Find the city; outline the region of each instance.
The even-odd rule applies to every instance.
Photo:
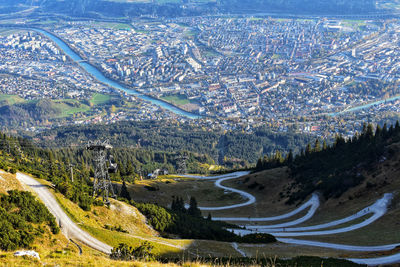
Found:
[[[397,47],[400,25],[397,21],[386,22],[362,20],[294,19],[193,17],[187,18],[169,19],[165,21],[141,21],[128,24],[81,22],[77,21],[45,26],[46,30],[55,34],[92,65],[96,66],[104,75],[142,93],[168,102],[185,110],[213,120],[229,129],[241,124],[248,129],[266,124],[279,131],[294,130],[319,136],[330,137],[340,134],[351,137],[366,121],[389,122],[397,118],[394,114],[399,111],[397,96],[399,92],[398,83],[399,52]],[[19,31],[13,35],[2,34],[2,72],[13,75],[8,79],[24,79],[19,88],[7,86],[1,93],[16,94],[25,99],[48,97],[55,99],[66,97],[77,99],[89,98],[92,92],[108,93],[117,90],[97,81],[71,61],[47,38],[34,31]],[[143,111],[122,110],[119,118],[152,119],[157,117],[143,117]],[[385,99],[390,99],[370,106],[367,117],[362,108],[349,112],[355,107]],[[41,90],[34,90],[32,85],[39,77]],[[177,115],[168,112],[163,117],[176,119]],[[26,91],[25,82],[30,89]],[[143,105],[151,110],[151,106]]]
[[[400,54],[400,0],[38,0],[2,0],[0,4],[0,266],[267,266],[324,266],[328,267],[397,266],[400,262]]]

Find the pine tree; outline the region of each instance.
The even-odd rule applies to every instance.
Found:
[[[317,152],[321,151],[321,148],[319,138],[317,138],[315,142],[314,149],[315,152]]]
[[[326,140],[324,140],[323,143],[323,149],[324,151],[327,150],[328,147],[327,146]]]
[[[307,144],[305,152],[305,155],[308,156],[310,155],[312,151],[311,146],[310,144]]]
[[[131,200],[131,198],[126,186],[125,179],[122,184],[120,195],[120,197],[125,198],[128,200]]]
[[[190,198],[190,203],[188,211],[188,214],[196,217],[200,217],[202,216],[201,213],[200,209],[198,208],[196,199],[193,197]]]
[[[372,124],[368,124],[366,133],[366,137],[368,140],[372,140],[374,136],[373,126]]]
[[[262,170],[263,168],[263,163],[261,158],[259,158],[256,165],[256,169],[258,170]]]
[[[291,164],[293,161],[293,154],[292,150],[290,150],[286,157],[286,160],[285,160],[287,164]]]
[[[386,122],[383,126],[382,131],[382,135],[385,139],[387,137],[388,133],[387,125]]]

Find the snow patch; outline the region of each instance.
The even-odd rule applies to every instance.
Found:
[[[39,259],[40,261],[40,257],[38,253],[34,251],[30,251],[31,250],[27,251],[16,251],[14,254],[14,256],[19,256],[17,257],[23,256],[27,256]]]

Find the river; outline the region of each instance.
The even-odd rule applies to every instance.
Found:
[[[111,87],[125,92],[128,94],[133,95],[143,100],[148,101],[157,106],[161,107],[174,113],[191,119],[198,119],[202,117],[199,115],[185,111],[173,105],[150,96],[144,95],[137,91],[126,87],[119,83],[106,77],[96,68],[90,64],[84,61],[84,59],[75,52],[63,41],[59,38],[52,34],[46,31],[39,29],[33,29],[33,30],[47,37],[57,44],[59,48],[75,62],[100,82]]]
[[[388,102],[395,101],[400,99],[400,95],[397,95],[386,99],[380,100],[378,100],[373,102],[358,106],[352,107],[354,108],[349,108],[339,112],[336,112],[328,114],[330,116],[334,117],[345,113],[358,111],[364,109],[366,109],[373,106],[382,104]]]

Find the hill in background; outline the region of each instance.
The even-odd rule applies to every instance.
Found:
[[[126,17],[149,16],[169,17],[198,15],[205,14],[215,14],[223,12],[246,13],[266,13],[270,12],[300,14],[364,14],[376,11],[376,3],[372,0],[354,0],[350,1],[336,0],[327,1],[327,0],[242,0],[204,0],[200,1],[184,0],[147,1],[135,0],[130,1],[124,0],[56,0],[40,0],[32,1],[20,0],[16,1],[12,0],[5,0],[5,4],[13,6],[16,9],[21,7],[17,4],[34,5],[40,6],[39,12],[55,12],[73,16],[98,17]]]

